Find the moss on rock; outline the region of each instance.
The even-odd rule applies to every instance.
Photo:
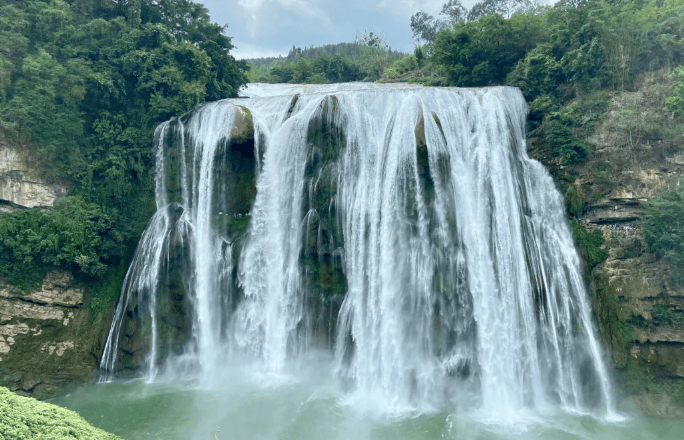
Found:
[[[39,401],[32,398],[19,396],[11,392],[6,388],[0,386],[0,438],[19,440],[113,440],[120,440],[120,437],[93,426],[87,422],[76,412],[51,404]]]

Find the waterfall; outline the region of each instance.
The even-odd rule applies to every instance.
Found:
[[[121,367],[121,340],[134,341],[148,333],[145,365],[151,378],[168,359],[189,357],[202,376],[211,376],[226,357],[259,363],[272,372],[321,345],[333,353],[335,372],[350,396],[373,397],[389,407],[415,407],[464,402],[501,417],[519,408],[613,411],[610,380],[598,343],[578,257],[564,211],[564,202],[544,166],[527,157],[524,133],[527,106],[519,90],[505,87],[474,89],[437,88],[403,85],[343,84],[320,86],[250,85],[243,93],[248,97],[211,103],[159,126],[156,136],[158,211],[143,236],[122,289],[102,360],[103,378],[109,380]],[[187,331],[166,329],[160,322],[175,306],[163,306],[169,278],[180,272],[182,295],[169,295],[187,306],[179,321],[187,320]]]

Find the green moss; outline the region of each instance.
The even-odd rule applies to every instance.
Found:
[[[337,108],[337,97],[331,95],[322,101],[320,111],[309,122],[307,134],[307,141],[313,146],[314,150],[312,158],[307,165],[307,175],[312,175],[313,171],[319,167],[333,162],[337,160],[341,152],[346,147],[346,142],[344,134],[341,128],[335,124],[332,114]]]
[[[571,227],[573,235],[583,257],[588,264],[588,270],[592,269],[606,260],[608,256],[608,254],[602,247],[604,243],[601,231],[597,229],[590,233],[576,220],[571,220]]]
[[[434,181],[431,172],[425,130],[425,123],[422,112],[415,127],[414,132],[416,143],[416,149],[417,171],[420,181],[423,200],[426,204],[430,204],[434,201],[435,193]],[[413,194],[413,187],[407,189],[407,208],[412,210],[415,206],[415,194]],[[432,114],[436,121],[438,120],[437,115],[433,112]],[[441,124],[438,122],[437,123],[441,131]]]
[[[75,439],[84,440],[120,440],[119,437],[92,426],[75,412],[55,405],[39,401],[32,398],[18,396],[3,387],[0,387],[0,438],[18,440],[71,440]]]
[[[213,218],[213,225],[216,230],[227,234],[231,234],[245,231],[249,226],[252,217],[244,216],[240,217],[232,215],[215,215]]]
[[[445,137],[443,128],[440,120],[438,116],[435,112],[431,112],[432,116],[440,131],[443,137]]]
[[[120,259],[118,265],[113,265],[108,267],[107,273],[104,279],[91,289],[91,293],[89,298],[87,304],[91,312],[91,322],[95,321],[99,315],[107,312],[113,301],[116,301],[120,294],[124,279],[126,275],[130,258]]]
[[[296,94],[292,97],[285,119],[286,119],[290,118],[298,101],[300,97],[300,94]]]
[[[681,323],[684,319],[684,313],[681,311],[672,309],[671,306],[664,304],[655,304],[652,308],[651,313],[652,317],[652,321],[654,325],[671,325]]]
[[[586,203],[577,187],[577,186],[568,184],[565,189],[564,194],[566,202],[566,209],[569,214],[574,217],[579,217],[583,214]]]
[[[657,377],[650,372],[647,367],[632,359],[628,363],[624,371],[622,379],[624,383],[625,391],[632,394],[638,394],[647,393],[657,395],[666,395],[671,397],[674,403],[684,407],[684,380],[677,378],[665,378]]]
[[[239,231],[243,231],[248,228],[250,223],[251,217],[245,216],[241,217],[229,216],[228,219],[228,226],[230,230],[234,232]]]
[[[337,267],[330,255],[326,254],[320,259],[309,257],[300,257],[300,263],[304,268],[305,272],[312,276],[312,280],[314,285],[319,291],[325,295],[343,294],[347,292],[348,287],[346,278],[343,273],[341,267]]]
[[[180,168],[183,158],[180,157],[178,149],[173,146],[165,150],[164,167],[164,171],[166,194],[169,202],[182,202],[182,181]]]
[[[597,295],[597,302],[594,306],[594,311],[598,320],[600,332],[607,344],[614,347],[616,352],[622,354],[626,352],[635,339],[634,327],[635,323],[635,317],[638,316],[634,309],[630,306],[617,285],[611,285],[608,275],[602,273],[597,275],[594,279]],[[618,368],[624,368],[628,359],[621,355],[618,359],[614,359]]]
[[[249,110],[250,109],[244,106],[238,105],[238,107],[239,107],[246,113],[251,117],[252,115],[251,111]]]

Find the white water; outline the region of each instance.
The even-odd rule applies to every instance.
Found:
[[[148,298],[151,334],[147,365],[150,377],[159,369],[156,307],[164,255],[174,239],[188,244],[194,337],[183,356],[195,359],[200,377],[209,382],[220,376],[221,366],[229,356],[277,373],[312,347],[300,257],[311,216],[326,214],[304,210],[312,179],[305,172],[313,147],[306,139],[310,120],[320,118],[344,132],[345,146],[330,166],[337,190],[328,201],[345,241],[337,253],[342,256],[348,291],[338,315],[334,349],[335,373],[347,390],[344,398],[353,405],[369,404],[392,411],[439,408],[454,403],[480,409],[483,419],[514,420],[527,411],[543,413],[556,411],[613,413],[609,376],[596,337],[578,258],[564,214],[563,202],[545,168],[526,156],[524,137],[526,103],[517,88],[440,89],[401,85],[345,84],[332,86],[290,86],[252,85],[243,93],[251,98],[212,103],[158,128],[158,212],[143,236],[125,283],[102,360],[103,377],[110,380],[117,367],[119,342],[130,301],[136,296]],[[248,236],[243,238],[239,262],[231,258],[233,246],[211,226],[220,182],[217,148],[228,144],[237,104],[248,108],[253,116],[257,135],[258,180]],[[166,193],[164,150],[177,149],[182,178],[182,200],[169,203]],[[416,144],[416,126],[422,114],[432,187],[427,189]],[[235,283],[242,291],[238,304],[223,307]],[[294,93],[301,94],[288,117]],[[173,221],[172,210],[183,209],[179,219]],[[230,274],[237,263],[237,281]]]

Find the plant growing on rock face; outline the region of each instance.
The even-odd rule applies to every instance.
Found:
[[[571,220],[571,229],[576,242],[579,246],[580,252],[584,254],[585,259],[589,265],[589,271],[606,260],[609,254],[602,248],[604,242],[601,231],[597,229],[590,233],[576,220]]]
[[[642,225],[642,231],[648,250],[667,260],[670,266],[672,282],[677,285],[684,285],[684,179],[680,179],[658,197],[649,201],[645,207]]]
[[[672,76],[676,81],[672,95],[665,99],[665,109],[672,112],[675,116],[684,116],[684,66],[678,66],[675,70]]]

